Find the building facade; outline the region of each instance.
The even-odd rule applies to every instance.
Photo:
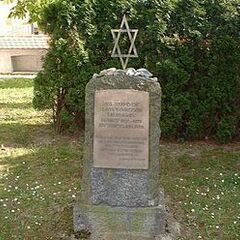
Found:
[[[38,72],[42,67],[42,60],[47,51],[48,47],[48,37],[43,34],[38,34],[36,27],[36,25],[28,23],[28,18],[23,19],[9,18],[9,14],[14,4],[4,4],[3,1],[0,1],[0,73],[30,72]]]

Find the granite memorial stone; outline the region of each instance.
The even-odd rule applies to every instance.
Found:
[[[74,208],[74,226],[76,232],[86,231],[91,233],[90,239],[97,240],[160,239],[166,233],[166,213],[163,193],[160,189],[159,145],[160,131],[159,123],[160,115],[161,88],[158,82],[147,70],[136,71],[109,69],[102,72],[91,79],[86,88],[86,117],[85,140],[85,151],[80,201]]]

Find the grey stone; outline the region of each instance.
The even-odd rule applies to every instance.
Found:
[[[135,240],[176,240],[180,235],[180,226],[170,213],[165,213],[165,208],[161,206],[150,208],[130,208],[118,207],[114,208],[104,205],[87,205],[77,204],[74,208],[74,213],[75,231],[80,233],[83,229],[86,232],[91,232],[89,239],[94,240]],[[71,238],[62,238],[66,240],[71,240]]]
[[[153,74],[148,71],[147,69],[143,68],[142,68],[136,70],[133,68],[129,68],[125,70],[118,69],[114,68],[110,68],[102,71],[98,74],[94,74],[93,78],[95,78],[105,76],[112,76],[123,75],[134,76],[140,78],[146,79],[150,79],[154,81],[157,81],[157,78],[153,78]]]
[[[116,75],[114,76],[119,75],[125,75],[126,73],[126,71],[124,70],[119,69],[115,71],[113,75]]]
[[[126,75],[133,76],[136,74],[136,70],[133,68],[128,68],[126,71]]]
[[[113,74],[116,70],[116,68],[111,68],[101,71],[99,75],[101,76],[108,75],[113,75]]]
[[[95,73],[92,78],[93,78],[93,79],[98,77],[99,75]]]
[[[148,69],[141,68],[137,70],[136,71],[136,72],[134,76],[136,76],[146,78],[150,78],[154,75],[147,70]]]
[[[158,203],[159,195],[155,193],[151,195],[150,191],[149,180],[149,175],[147,171],[131,170],[116,170],[108,169],[110,170],[103,169],[99,169],[95,168],[91,170],[92,184],[92,191],[91,202],[94,204],[106,203],[112,206],[126,206],[130,207],[156,206]],[[105,179],[109,173],[112,178]]]
[[[125,75],[119,75],[115,76],[104,76],[90,80],[86,88],[86,118],[85,141],[85,151],[82,188],[81,201],[87,204],[95,204],[104,203],[115,206],[129,206],[133,207],[142,206],[148,206],[148,202],[151,200],[155,200],[159,195],[159,185],[160,187],[159,176],[160,169],[159,162],[159,147],[160,129],[159,124],[160,112],[161,90],[159,83],[150,80],[146,81],[138,78]],[[149,125],[150,130],[149,147],[149,170],[128,170],[93,168],[93,146],[94,112],[94,94],[96,90],[103,90],[105,89],[134,89],[142,91],[148,91],[150,94],[150,120]],[[157,206],[158,201],[155,201]],[[129,184],[130,180],[132,184]]]
[[[159,125],[161,100],[161,89],[159,83],[149,78],[147,82],[143,77],[129,76],[120,69],[120,74],[115,75],[118,70],[110,70],[106,72],[102,72],[104,75],[92,78],[87,85],[86,90],[86,117],[85,140],[85,151],[83,169],[83,177],[81,187],[80,203],[77,204],[74,209],[74,225],[75,231],[90,231],[92,240],[110,239],[116,240],[139,239],[137,240],[149,239],[154,239],[158,236],[165,234],[166,214],[163,190],[160,189],[160,181],[159,175],[160,171],[159,160],[159,147],[160,129]],[[137,170],[133,169],[113,169],[97,168],[93,167],[93,147],[94,125],[94,98],[96,90],[106,90],[108,89],[131,89],[149,92],[150,99],[149,108],[149,168]],[[113,75],[107,75],[111,72]]]
[[[158,78],[156,77],[151,78],[152,81],[154,81],[158,82]]]
[[[133,239],[154,239],[155,236],[165,231],[165,208],[162,206],[138,208],[114,207],[103,205],[82,205],[80,204],[75,206],[74,211],[74,216],[75,222],[78,222],[76,231],[82,231],[83,229],[92,233],[90,239],[98,240],[113,239],[122,240]],[[83,226],[82,221],[84,219],[85,226]]]

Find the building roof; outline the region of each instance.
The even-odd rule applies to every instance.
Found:
[[[0,49],[41,49],[45,49],[49,48],[48,41],[49,38],[47,36],[41,35],[34,35],[32,36],[20,36],[22,37],[16,36],[0,36]]]

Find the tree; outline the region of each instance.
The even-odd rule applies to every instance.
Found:
[[[240,136],[240,103],[239,99],[240,91],[240,38],[239,33],[240,19],[239,0],[214,0],[118,0],[114,1],[102,0],[50,0],[41,0],[38,10],[31,13],[32,19],[36,19],[41,27],[51,37],[50,48],[44,62],[44,67],[35,80],[34,93],[34,106],[38,108],[51,107],[53,111],[53,117],[58,131],[75,126],[83,127],[85,85],[94,73],[110,67],[120,67],[119,60],[111,58],[112,42],[111,29],[119,26],[123,12],[127,12],[131,27],[140,29],[136,44],[140,58],[129,61],[131,66],[137,68],[143,67],[147,68],[159,78],[163,91],[161,128],[164,136],[186,139],[212,137],[224,142]],[[19,2],[26,5],[20,9],[31,9],[35,1],[27,1],[19,0]]]
[[[39,22],[41,14],[40,14],[43,8],[53,0],[50,0],[8,0],[4,0],[5,3],[15,3],[15,6],[12,8],[10,13],[10,17],[14,17],[21,18],[29,17],[29,22],[32,23]]]
[[[120,0],[114,3],[105,0],[91,1],[55,1],[43,9],[40,24],[51,37],[51,48],[45,59],[44,68],[35,80],[35,88],[34,106],[40,108],[52,106],[54,112],[54,121],[56,124],[56,130],[61,131],[67,127],[79,126],[83,128],[84,118],[84,111],[85,85],[94,73],[110,67],[120,67],[119,60],[111,58],[112,43],[111,28],[118,26],[121,20],[123,12],[128,11],[132,26],[143,26],[144,30],[140,33],[138,43],[139,49],[142,49],[141,57],[135,62],[133,66],[138,67],[148,65],[153,69],[152,63],[153,55],[146,60],[144,56],[150,49],[154,49],[153,34],[155,34],[154,29],[158,29],[157,35],[161,35],[161,27],[162,19],[160,16],[164,10],[160,7],[156,10],[155,5],[158,1],[141,2]],[[142,4],[147,4],[145,9],[149,8],[149,11],[156,12],[151,16],[142,8]],[[148,45],[143,39],[150,38]],[[148,37],[147,31],[151,31],[152,35]],[[156,22],[152,27],[152,21]],[[136,8],[140,8],[138,13]],[[158,40],[160,44],[160,36]]]

